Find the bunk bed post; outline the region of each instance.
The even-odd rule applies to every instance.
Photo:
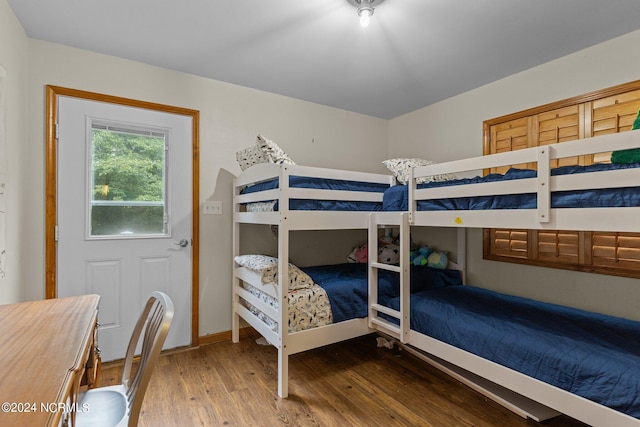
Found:
[[[456,229],[457,231],[457,262],[458,268],[461,272],[462,278],[462,283],[466,285],[466,230],[464,227],[460,227]]]
[[[378,240],[378,230],[377,215],[374,213],[370,213],[368,217],[368,305],[369,327],[373,327],[371,320],[377,316],[374,306],[378,300],[378,269],[374,267],[373,263],[377,260]]]
[[[239,243],[240,224],[237,220],[236,216],[239,209],[239,204],[236,203],[236,198],[239,194],[239,189],[236,182],[236,178],[233,181],[233,194],[232,213],[234,220],[233,219],[232,236],[232,317],[232,343],[239,343],[239,336],[240,318],[237,312],[237,304],[239,304],[239,298],[235,290],[240,286],[240,280],[235,273],[235,257],[240,254]]]
[[[279,311],[280,317],[277,321],[280,342],[278,344],[278,393],[281,398],[286,398],[288,395],[288,356],[289,354],[287,346],[288,342],[288,299],[289,277],[289,244],[290,234],[288,217],[289,215],[289,170],[287,166],[283,166],[281,170],[279,178],[280,200],[278,209],[280,217],[278,227],[278,289]]]
[[[409,341],[410,323],[410,246],[410,240],[409,213],[404,211],[401,215],[401,220],[399,228],[400,250],[400,291],[401,295],[400,308],[401,317],[400,318],[400,339],[403,344]]]
[[[414,173],[414,168],[409,169],[409,175],[407,184],[408,196],[408,204],[407,204],[409,219],[409,224],[413,224],[415,221],[415,216],[414,214],[417,210],[417,202],[415,196],[415,190],[417,186],[415,182]]]
[[[550,146],[543,146],[538,148],[537,157],[537,221],[541,223],[550,223],[550,201],[551,197],[550,180],[550,152],[554,149]]]

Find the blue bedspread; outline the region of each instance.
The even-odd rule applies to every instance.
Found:
[[[356,264],[346,263],[335,265],[319,266],[302,268],[313,280],[317,284],[325,289],[330,300],[334,323],[355,318],[368,317],[368,299],[367,264]],[[438,287],[461,283],[459,271],[434,269],[424,266],[411,266],[411,285],[413,291]],[[385,305],[392,298],[399,295],[399,274],[384,270],[379,270],[378,303]]]
[[[640,206],[640,187],[556,192],[551,195],[551,208],[602,207]],[[473,210],[496,209],[535,209],[537,206],[536,193],[526,194],[453,198],[451,199],[425,200],[418,202],[418,210]],[[430,188],[457,185],[472,184],[530,178],[535,178],[538,173],[534,170],[511,168],[504,174],[490,174],[483,177],[478,177],[424,184],[420,184],[417,188]],[[383,211],[406,211],[408,207],[408,190],[406,184],[392,187],[385,192],[383,203]],[[640,162],[631,164],[596,164],[588,166],[568,166],[552,169],[551,176],[631,168],[639,168]],[[639,170],[638,169],[640,183],[640,169]]]
[[[346,180],[324,179],[308,177],[294,176],[289,176],[289,186],[293,188],[303,188],[333,190],[371,192],[375,192],[382,193],[389,188],[389,184],[381,184]],[[348,201],[324,200],[296,199],[290,199],[289,210],[324,210],[347,211],[377,211],[382,210],[382,203],[358,201],[354,202]],[[252,193],[279,188],[279,179],[276,178],[271,180],[246,187],[242,192],[244,194]],[[273,210],[278,210],[277,202]]]
[[[588,399],[635,417],[640,417],[640,322],[628,320],[502,294],[471,286],[449,286],[420,292],[411,296],[411,328],[422,333]],[[396,298],[389,301],[391,308],[398,309],[400,301]]]

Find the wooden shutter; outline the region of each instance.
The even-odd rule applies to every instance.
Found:
[[[602,98],[591,102],[591,126],[590,133],[594,136],[629,131],[640,108],[640,89]],[[640,260],[639,256],[640,246],[640,233],[594,233],[592,237],[592,265],[621,269],[631,269],[640,271]],[[609,162],[611,152],[606,152],[594,156],[593,162]]]
[[[590,116],[586,122],[587,130],[586,128],[587,135],[596,136],[627,131],[631,130],[632,125],[635,118],[640,107],[640,89],[605,97],[588,103],[587,104]],[[611,152],[605,152],[593,155],[591,160],[593,163],[602,162],[609,162]]]
[[[557,143],[630,130],[640,107],[640,80],[549,104],[490,120],[484,121],[484,155],[537,146]],[[640,233],[606,233],[586,231],[561,231],[484,229],[483,255],[486,259],[633,277],[640,277]],[[571,165],[586,165],[598,162],[610,162],[611,152],[605,152],[594,155],[569,158],[553,163],[551,167]],[[505,173],[508,167],[485,171],[485,173]],[[535,164],[523,165],[513,165],[513,167],[534,168]]]
[[[528,259],[528,244],[528,234],[527,230],[492,229],[490,230],[491,236],[493,255],[507,257]]]
[[[592,265],[620,269],[629,269],[640,270],[640,235],[637,233],[615,233],[593,232],[591,248],[592,248]]]
[[[523,118],[504,122],[491,127],[490,149],[489,153],[492,154],[512,151],[527,148],[531,146],[529,137],[530,125],[530,120],[527,116]],[[488,172],[492,173],[504,173],[508,170],[510,166],[493,168]],[[528,168],[527,164],[511,166],[515,167],[522,168]]]
[[[573,105],[542,113],[535,116],[537,122],[538,134],[534,146],[538,146],[558,143],[580,139],[582,133],[582,129],[580,125],[581,119],[581,111],[583,111],[583,107],[578,105]],[[561,166],[584,164],[584,159],[576,157],[552,160],[551,165],[552,169]]]
[[[539,114],[533,117],[536,123],[537,133],[534,145],[539,146],[558,143],[580,139],[584,135],[580,124],[584,116],[584,105],[571,105],[570,106],[554,109]],[[577,263],[579,259],[579,237],[578,232],[570,231],[530,231],[530,238],[536,251],[532,258],[542,261],[557,263]],[[554,160],[550,163],[552,168],[571,165],[585,165],[584,156]]]
[[[524,117],[513,120],[505,121],[489,128],[490,136],[490,142],[489,153],[492,154],[512,151],[527,148],[531,146],[532,121],[530,117]],[[529,256],[529,235],[528,230],[489,229],[485,233],[485,250],[489,252],[484,255],[526,260]],[[510,167],[525,168],[531,168],[529,164],[521,164],[489,169],[486,173],[505,173]]]
[[[543,262],[574,264],[580,262],[581,254],[580,250],[582,238],[581,232],[575,231],[537,231],[537,237],[535,241],[537,250],[536,259]]]

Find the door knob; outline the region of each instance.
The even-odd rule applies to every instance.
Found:
[[[172,244],[177,245],[183,248],[187,246],[188,246],[189,243],[187,239],[182,239],[178,242],[176,242]]]

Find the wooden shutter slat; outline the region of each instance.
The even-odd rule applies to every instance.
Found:
[[[538,236],[539,241],[556,243],[556,242],[573,244],[577,244],[579,239],[579,232],[568,232],[564,231],[554,232],[544,231],[542,232],[538,232]]]
[[[561,117],[550,120],[544,120],[540,119],[539,123],[540,133],[551,131],[555,131],[556,128],[562,129],[566,129],[577,128],[579,125],[579,118],[576,112],[570,116]]]
[[[538,247],[538,251],[537,260],[556,263],[564,263],[569,264],[578,262],[580,250],[579,242],[580,242],[579,232],[575,231],[538,231],[537,235]]]
[[[607,97],[597,99],[592,102],[594,110],[602,109],[610,106],[623,103],[632,102],[638,103],[638,100],[640,100],[640,89],[623,92]]]
[[[526,258],[528,253],[527,232],[526,230],[491,229],[492,240],[491,253],[495,255],[501,256],[522,258]]]
[[[640,270],[640,233],[612,233],[594,232],[592,242],[592,264],[595,266],[602,266],[611,268]]]
[[[579,111],[578,105],[572,105],[566,107],[555,109],[545,112],[538,114],[538,117],[541,122],[562,117],[578,114],[578,109]]]
[[[620,233],[616,237],[616,233],[594,232],[593,239],[593,246],[616,246],[616,238],[617,240],[617,246],[633,248],[640,248],[640,233]]]

